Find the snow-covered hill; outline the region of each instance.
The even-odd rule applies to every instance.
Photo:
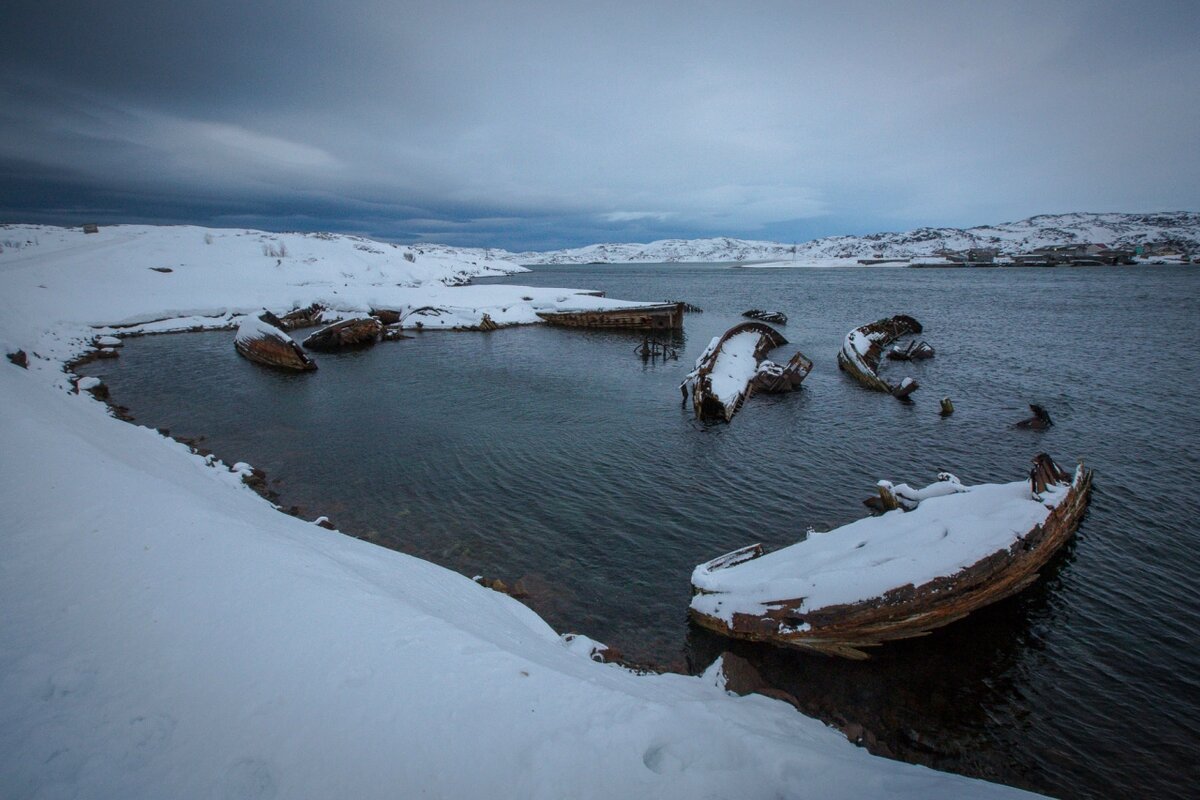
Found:
[[[1006,254],[1025,252],[1040,246],[1079,243],[1102,243],[1110,246],[1131,247],[1147,243],[1171,242],[1183,245],[1192,252],[1200,252],[1200,212],[1171,212],[1154,214],[1080,213],[1035,216],[1016,222],[969,228],[919,228],[911,231],[828,237],[798,244],[725,238],[663,240],[645,244],[599,244],[567,250],[502,254],[507,259],[521,264],[667,262],[722,262],[864,258],[901,258],[929,256],[942,249],[961,250],[977,247],[994,247]]]

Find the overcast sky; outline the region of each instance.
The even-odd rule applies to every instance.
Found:
[[[607,241],[722,235],[791,241],[829,234],[1008,221],[1043,212],[1200,210],[1200,2],[871,3],[739,2],[342,2],[259,0],[57,2],[6,0],[0,14],[0,219],[6,221],[145,221],[361,232],[387,238],[538,249]]]

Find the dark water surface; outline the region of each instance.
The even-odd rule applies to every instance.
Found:
[[[240,360],[228,332],[130,339],[120,360],[90,365],[141,424],[169,427],[175,436],[198,436],[225,461],[245,460],[268,471],[282,503],[329,515],[341,529],[469,574],[524,581],[530,602],[558,631],[579,631],[621,649],[628,657],[700,669],[726,647],[750,657],[809,712],[837,724],[861,724],[880,752],[1066,797],[1191,797],[1200,783],[1200,561],[1198,545],[1200,270],[1193,268],[1115,268],[1032,270],[751,270],[699,265],[540,267],[533,274],[481,281],[600,289],[617,298],[684,299],[706,310],[687,316],[680,361],[645,363],[632,353],[641,337],[531,326],[481,334],[434,332],[352,353],[319,356],[317,373],[287,376]],[[857,663],[728,643],[689,626],[685,614],[693,565],[755,540],[774,548],[858,518],[877,478],[924,484],[946,469],[968,482],[1020,480],[1033,454],[1045,450],[1067,465],[1082,457],[1096,472],[1094,500],[1076,541],[1036,587],[924,639],[886,647],[871,662]],[[704,346],[753,306],[787,312],[785,358],[799,348],[817,363],[800,394],[753,397],[730,425],[701,425],[681,406],[678,384]],[[938,356],[929,362],[887,367],[921,381],[911,406],[861,389],[836,369],[835,353],[849,328],[897,312],[917,316]],[[1030,401],[1045,404],[1057,424],[1045,433],[1013,430]],[[941,396],[953,397],[957,413],[944,420],[937,414]]]

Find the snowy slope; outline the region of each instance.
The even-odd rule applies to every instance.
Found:
[[[900,233],[880,233],[863,236],[834,236],[797,244],[722,238],[685,240],[679,239],[663,240],[645,244],[600,244],[569,250],[504,254],[509,260],[524,264],[611,262],[737,262],[744,261],[849,259],[879,257],[902,258],[931,255],[942,249],[963,250],[975,247],[996,247],[1009,254],[1049,245],[1077,243],[1101,243],[1113,246],[1131,247],[1148,242],[1181,242],[1200,253],[1200,212],[1173,212],[1156,214],[1082,213],[1037,216],[1021,221],[966,229],[948,228],[922,228]]]
[[[439,567],[281,514],[239,482],[239,475],[150,430],[114,420],[94,399],[65,391],[58,361],[79,347],[90,324],[264,304],[277,307],[327,296],[359,303],[378,292],[391,302],[417,303],[456,292],[505,287],[445,288],[439,279],[479,265],[447,252],[441,266],[370,261],[339,270],[342,255],[296,265],[303,243],[287,239],[288,257],[263,256],[253,234],[228,233],[230,251],[215,258],[200,229],[117,230],[84,239],[50,233],[0,265],[0,338],[38,348],[28,371],[0,360],[0,501],[6,511],[0,537],[0,784],[4,798],[661,797],[986,798],[1029,796],[1021,792],[874,757],[777,700],[727,695],[713,677],[641,676],[582,657],[524,605]]]

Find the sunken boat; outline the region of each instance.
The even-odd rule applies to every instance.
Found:
[[[780,365],[766,358],[770,351],[787,343],[787,339],[772,327],[760,322],[745,322],[730,328],[722,336],[714,338],[697,360],[695,369],[686,377],[681,387],[685,401],[690,386],[695,414],[698,419],[729,422],[753,392],[786,392],[798,389],[811,370],[813,362],[798,351],[786,364]]]
[[[895,341],[904,335],[921,333],[923,329],[921,323],[911,316],[897,315],[858,327],[848,333],[837,356],[839,368],[848,373],[866,388],[887,393],[900,398],[906,397],[918,388],[918,384],[912,378],[906,378],[898,383],[892,383],[879,375],[880,359],[885,349]]]
[[[343,320],[325,327],[309,335],[303,342],[303,347],[308,349],[330,351],[354,347],[368,346],[380,340],[383,335],[384,325],[378,318],[363,315]]]
[[[683,326],[684,303],[676,302],[646,305],[626,306],[604,309],[568,310],[537,312],[538,316],[548,324],[561,326],[600,329],[673,330],[681,330]]]
[[[316,370],[317,366],[303,351],[284,329],[284,325],[275,315],[268,311],[264,311],[260,314],[246,317],[239,326],[235,338],[235,348],[238,353],[251,361],[275,368],[296,371]]]
[[[880,481],[880,495],[889,497],[894,510],[823,533],[811,533],[801,542],[764,555],[761,544],[744,547],[696,567],[691,578],[694,591],[689,612],[697,624],[728,637],[765,642],[854,659],[867,658],[867,650],[892,640],[922,636],[1031,585],[1052,556],[1073,536],[1087,508],[1093,474],[1080,465],[1069,475],[1043,453],[1036,458],[1028,480],[999,484],[965,485],[946,472],[922,490]]]

